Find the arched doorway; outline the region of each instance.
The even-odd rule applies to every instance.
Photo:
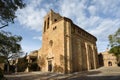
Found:
[[[108,63],[108,66],[112,66],[112,62],[110,60]]]
[[[51,73],[52,69],[52,61],[48,61],[48,71],[50,71]]]

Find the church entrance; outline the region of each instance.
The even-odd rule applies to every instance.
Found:
[[[48,71],[50,71],[51,73],[52,69],[52,61],[48,61]]]
[[[108,63],[108,66],[112,66],[112,62],[110,60]]]

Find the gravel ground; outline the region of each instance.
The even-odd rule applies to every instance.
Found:
[[[101,68],[94,70],[92,70],[84,72],[78,72],[70,74],[61,74],[55,73],[45,72],[47,73],[39,72],[40,71],[36,72],[22,73],[20,73],[9,75],[5,75],[5,77],[9,80],[120,80],[120,67],[101,67]]]

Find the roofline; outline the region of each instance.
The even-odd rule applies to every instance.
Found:
[[[74,24],[72,20],[66,17],[63,17],[65,21],[66,20],[70,22],[74,25],[76,26],[74,27],[76,27],[87,33],[93,37],[94,37],[97,42],[97,38],[93,35],[86,31],[80,27],[78,25]]]

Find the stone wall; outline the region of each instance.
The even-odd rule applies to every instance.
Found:
[[[72,49],[73,65],[73,72],[80,71],[88,70],[92,69],[96,69],[98,67],[98,63],[97,50],[95,49],[96,47],[96,41],[97,39],[93,36],[80,28],[77,28],[79,27],[73,24],[71,24],[72,26],[72,38],[71,36],[72,40]]]
[[[3,71],[4,69],[4,63],[0,63],[0,67]]]

